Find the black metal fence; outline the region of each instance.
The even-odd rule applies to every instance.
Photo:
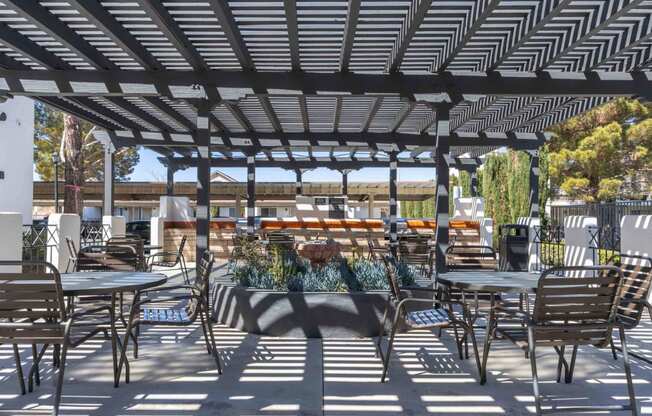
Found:
[[[619,228],[622,216],[627,215],[635,215],[652,214],[652,200],[643,200],[641,201],[620,201],[609,203],[601,203],[574,205],[567,205],[551,206],[550,219],[551,224],[556,225],[563,225],[564,219],[568,216],[588,216],[597,218],[598,227],[604,227]]]
[[[533,239],[534,251],[537,261],[534,266],[534,271],[543,271],[552,267],[564,266],[565,240],[564,227],[561,225],[552,225],[534,227],[534,234]],[[606,264],[612,256],[618,254],[620,250],[620,227],[614,227],[608,225],[600,227],[590,227],[588,231],[589,233],[589,244],[588,249],[593,259],[593,264]]]
[[[23,239],[23,260],[28,261],[46,261],[51,255],[53,250],[57,250],[58,240],[57,242],[58,235],[56,226],[44,224],[34,225],[23,225],[23,231],[22,235]]]
[[[80,232],[80,246],[85,247],[93,245],[100,245],[104,243],[109,237],[111,229],[110,225],[99,222],[82,222]]]
[[[564,227],[560,225],[549,225],[547,226],[535,226],[533,239],[534,251],[534,255],[537,260],[534,265],[534,271],[543,271],[552,267],[564,266]]]

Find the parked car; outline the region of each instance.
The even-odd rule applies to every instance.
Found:
[[[139,221],[131,221],[126,224],[126,234],[132,234],[140,236],[143,240],[145,245],[150,243],[151,224],[150,221],[141,220]]]

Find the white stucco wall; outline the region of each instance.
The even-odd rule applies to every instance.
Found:
[[[34,105],[32,100],[24,97],[17,97],[0,104],[0,114],[5,112],[7,119],[0,122],[0,171],[4,171],[4,179],[0,179],[0,212],[18,212],[22,214],[23,225],[32,223],[33,175],[33,148],[34,126]]]

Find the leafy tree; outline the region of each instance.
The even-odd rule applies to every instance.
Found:
[[[35,144],[34,159],[36,172],[42,180],[50,181],[54,180],[54,165],[52,161],[52,153],[59,153],[61,140],[64,133],[64,113],[36,101],[35,106]],[[94,126],[84,121],[78,119],[79,133],[83,141],[81,145],[83,160],[83,176],[85,180],[94,181],[101,181],[104,176],[104,167],[103,162],[104,158],[103,147],[99,142],[95,141],[93,136],[88,134]],[[128,179],[139,159],[138,151],[134,148],[123,148],[116,152],[114,160],[115,178],[123,181]],[[64,169],[59,170],[60,179],[64,179]]]
[[[460,185],[462,188],[462,197],[470,197],[471,195],[471,177],[469,172],[465,171],[460,171],[459,176],[459,181]]]
[[[645,176],[652,168],[652,107],[644,105],[636,100],[618,99],[551,128],[555,136],[548,146],[550,152],[548,164],[551,185],[573,199],[579,199],[589,202],[609,201],[621,197],[638,197],[642,194],[651,191],[642,187],[648,180]]]

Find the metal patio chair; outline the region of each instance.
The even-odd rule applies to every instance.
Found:
[[[401,262],[414,267],[418,270],[422,277],[430,279],[433,274],[433,270],[436,248],[429,244],[430,238],[424,238],[400,238],[398,244],[398,250],[399,258]]]
[[[148,264],[148,270],[151,272],[154,266],[173,269],[178,266],[181,270],[185,283],[190,285],[190,282],[185,259],[183,252],[187,240],[187,236],[183,236],[179,245],[179,248],[177,252],[161,251],[149,256],[146,261]]]
[[[207,251],[197,264],[195,280],[192,285],[166,286],[144,291],[134,298],[129,318],[126,332],[131,334],[134,328],[137,338],[141,325],[186,326],[192,325],[199,319],[201,323],[204,338],[207,350],[214,358],[219,374],[222,374],[222,367],[216,347],[213,331],[210,320],[209,290],[210,286],[210,276],[214,262],[214,255]],[[128,342],[127,337],[124,343],[118,371],[120,375],[126,353]],[[188,292],[184,294],[170,294],[165,292],[182,288]],[[157,304],[177,301],[178,305],[173,307],[159,306]],[[134,355],[137,355],[138,343],[134,342]]]
[[[295,237],[287,232],[277,231],[272,232],[268,232],[266,235],[266,246],[267,254],[270,255],[272,248],[277,247],[284,251],[292,251],[295,247]]]
[[[32,344],[33,361],[28,378],[28,391],[32,393],[34,380],[40,386],[38,365],[50,345],[54,348],[54,360],[58,373],[55,378],[56,383],[52,415],[58,415],[68,349],[76,347],[109,326],[111,332],[114,372],[114,385],[117,385],[117,335],[113,309],[107,305],[70,313],[64,301],[60,274],[52,264],[45,262],[0,261],[0,344],[12,344],[21,394],[26,394],[24,378],[18,344]],[[8,266],[31,271],[15,272],[6,272]],[[42,345],[40,352],[36,353],[36,347]]]
[[[137,256],[136,267],[136,271],[146,271],[147,269],[146,261],[144,253],[144,242],[140,236],[134,235],[128,235],[124,236],[111,237],[109,240],[108,238],[106,245],[110,247],[132,247]]]
[[[650,289],[652,285],[652,258],[643,256],[635,255],[619,254],[611,257],[606,264],[617,266],[622,270],[624,278],[624,293],[618,308],[617,315],[618,319],[626,330],[631,330],[637,327],[641,320],[646,308],[649,315],[652,319],[652,306],[649,301]],[[652,364],[652,360],[635,353],[631,352],[628,354],[649,364]],[[614,346],[613,340],[611,340],[611,346],[614,359],[617,359],[616,350],[622,351],[622,348]]]
[[[140,271],[140,258],[134,247],[127,245],[119,245],[96,245],[84,247],[77,256],[76,271]]]
[[[453,268],[458,271],[465,270],[497,270],[498,266],[496,251],[491,246],[477,245],[450,245],[446,251],[446,263],[449,269]]]
[[[76,247],[74,241],[70,237],[66,236],[66,244],[69,256],[66,268],[65,273],[73,272],[77,271],[78,255],[79,253]],[[72,270],[70,269],[72,265]]]
[[[492,247],[479,245],[450,245],[446,251],[446,264],[448,271],[484,271],[489,270],[494,272],[497,268],[497,257],[495,252]],[[437,285],[444,293],[445,298],[469,305],[473,304],[473,312],[471,315],[471,323],[475,324],[481,313],[488,313],[491,307],[491,299],[493,295],[495,301],[503,303],[503,300],[500,294],[493,294],[489,292],[468,292]],[[468,359],[468,340],[464,339],[466,356]]]
[[[389,247],[380,245],[371,238],[368,238],[367,242],[368,244],[369,255],[368,258],[369,260],[382,261],[382,257],[390,253]]]
[[[457,326],[464,330],[464,339],[471,339],[478,372],[481,373],[480,360],[475,336],[468,309],[465,303],[440,299],[435,289],[424,287],[401,288],[395,270],[395,259],[390,256],[383,256],[387,278],[390,290],[376,345],[376,350],[383,363],[383,370],[380,382],[385,382],[396,332],[402,327],[409,329],[422,329],[435,328],[440,330],[451,327],[457,332]],[[389,336],[387,350],[383,353],[381,345],[387,319],[392,308],[395,312]],[[430,295],[426,298],[409,297],[407,291],[421,292]],[[460,359],[463,359],[461,340],[456,338],[456,343]],[[421,305],[427,309],[420,309],[407,308],[415,304]],[[462,311],[461,320],[458,313],[454,311],[454,306],[458,306]]]
[[[613,407],[610,410],[629,410],[634,415],[638,415],[625,336],[625,328],[618,318],[618,311],[624,286],[623,272],[615,266],[576,266],[552,268],[543,272],[538,282],[533,312],[525,317],[525,327],[512,326],[503,328],[497,325],[496,330],[518,346],[527,351],[531,365],[535,401],[537,416],[543,413],[537,370],[536,347],[553,347],[559,356],[557,371],[557,382],[561,380],[562,366],[565,371],[565,383],[571,383],[579,345],[592,345],[601,349],[610,346],[613,328],[618,328],[622,347],[629,400],[629,405]],[[563,411],[588,411],[589,407],[564,407]],[[565,358],[565,346],[572,346],[570,365]],[[486,365],[486,355],[482,366]]]

